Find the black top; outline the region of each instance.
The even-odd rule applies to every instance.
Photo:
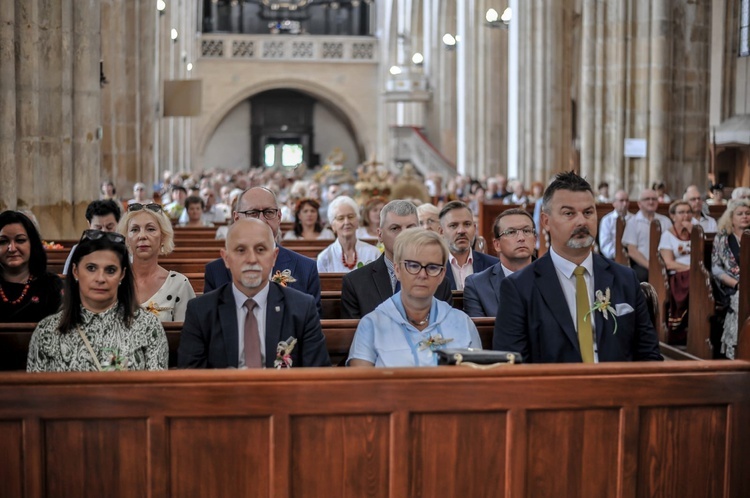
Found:
[[[25,284],[6,282],[0,275],[0,286],[7,301],[0,297],[0,322],[6,323],[17,322],[37,322],[46,317],[59,311],[62,300],[63,283],[56,274],[48,273],[33,279],[30,283],[28,291],[22,300],[16,304],[11,304],[22,295]]]

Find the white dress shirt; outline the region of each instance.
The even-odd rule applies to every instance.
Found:
[[[257,321],[260,340],[261,356],[261,363],[265,366],[265,343],[266,313],[270,284],[268,281],[265,286],[252,298],[256,303],[253,313]],[[238,361],[239,368],[245,368],[244,339],[244,329],[247,310],[246,311],[245,302],[249,298],[237,288],[236,284],[232,283],[232,289],[235,301],[238,327],[238,352],[239,356]]]
[[[462,267],[451,253],[449,259],[450,268],[453,274],[457,290],[463,290],[466,277],[474,273],[473,268],[473,253],[471,249],[469,249],[469,255],[466,262]]]

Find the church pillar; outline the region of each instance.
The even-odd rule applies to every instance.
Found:
[[[0,29],[2,40],[14,40],[11,44],[2,43],[2,47],[10,47],[11,57],[5,48],[0,49],[2,68],[0,80],[2,115],[0,128],[2,192],[3,208],[31,209],[39,221],[44,239],[72,238],[77,236],[85,223],[83,214],[90,199],[96,197],[99,166],[99,146],[97,135],[99,124],[99,4],[96,0],[31,1],[5,1],[0,8],[3,18]]]

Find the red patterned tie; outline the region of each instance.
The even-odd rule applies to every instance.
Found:
[[[248,368],[262,368],[261,353],[261,349],[258,326],[257,320],[252,310],[258,305],[253,299],[248,299],[245,303],[247,311],[244,328],[244,348],[245,366]]]

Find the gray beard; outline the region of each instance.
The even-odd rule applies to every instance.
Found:
[[[583,239],[574,239],[572,238],[567,241],[566,246],[573,249],[579,249],[591,247],[595,240],[590,234],[587,238]]]

